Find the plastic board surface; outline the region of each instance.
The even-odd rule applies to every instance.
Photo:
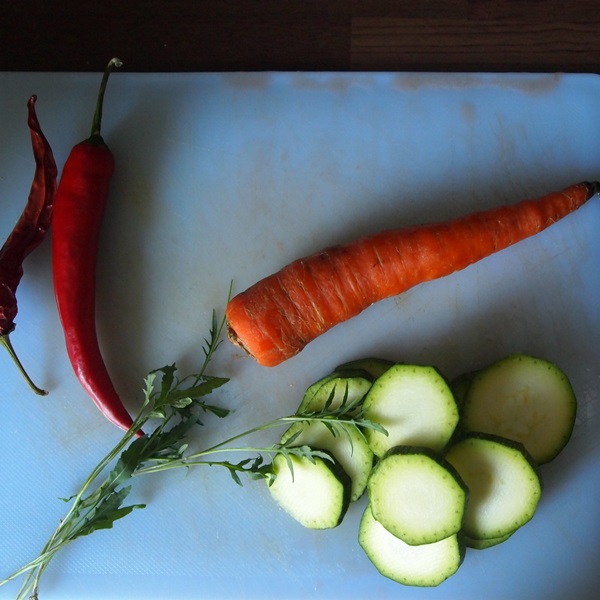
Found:
[[[222,315],[231,280],[237,292],[296,258],[383,228],[440,220],[556,190],[600,175],[600,79],[592,75],[330,73],[131,74],[121,70],[112,74],[105,100],[103,132],[117,163],[101,240],[98,267],[98,329],[109,370],[130,411],[139,407],[145,374],[152,369],[176,362],[183,374],[198,366],[213,307]],[[518,350],[555,361],[569,375],[580,402],[575,432],[565,451],[543,470],[545,492],[534,519],[505,543],[484,551],[469,551],[459,572],[436,589],[403,588],[378,574],[357,544],[357,528],[366,499],[358,500],[335,531],[305,531],[277,507],[260,481],[236,486],[225,471],[206,467],[136,479],[131,501],[148,503],[109,529],[78,540],[56,557],[42,580],[41,599],[316,598],[383,598],[465,600],[520,598],[531,600],[591,599],[600,584],[597,562],[600,533],[600,377],[600,200],[596,199],[542,233],[455,274],[377,304],[313,342],[296,357],[273,369],[263,368],[227,342],[221,346],[210,372],[232,378],[211,400],[236,410],[225,421],[208,417],[192,444],[202,447],[295,410],[306,387],[344,361],[369,355],[436,366],[450,378]],[[35,556],[67,509],[59,499],[73,494],[97,461],[121,436],[97,411],[78,384],[68,362],[52,292],[49,237],[27,260],[18,293],[19,312],[12,342],[34,380],[51,391],[47,398],[32,395],[5,353],[1,354],[0,578]],[[26,120],[26,98],[36,93],[38,116],[61,168],[71,147],[88,135],[100,74],[4,73],[0,75],[0,238],[5,239],[24,206],[34,169]],[[0,598],[14,598],[18,584],[0,587]],[[280,432],[271,431],[256,442],[275,443]]]

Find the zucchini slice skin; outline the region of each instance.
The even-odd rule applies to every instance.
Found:
[[[481,539],[471,538],[464,536],[464,540],[467,548],[471,548],[477,550],[482,550],[487,549],[500,544],[506,541],[511,537],[513,532],[512,532],[498,538]]]
[[[359,528],[358,542],[365,554],[382,575],[398,583],[409,586],[430,587],[438,586],[455,573],[462,563],[465,555],[465,546],[460,535],[452,535],[438,542],[413,546],[407,544],[392,534],[375,519],[372,513],[370,504],[368,504],[362,516]]]
[[[537,465],[522,444],[490,434],[474,433],[463,436],[445,451],[445,459],[454,466],[469,489],[469,495],[464,516],[463,531],[468,538],[482,541],[500,538],[513,533],[533,518],[542,493],[542,483]]]
[[[268,486],[271,496],[288,514],[302,525],[311,529],[328,529],[337,527],[342,521],[347,511],[350,502],[351,480],[334,459],[329,460],[317,457],[312,460],[306,457],[300,457],[292,455],[288,457],[278,453],[272,461],[272,467],[275,478]]]
[[[373,383],[363,402],[363,414],[365,418],[380,425],[386,429],[388,436],[374,429],[366,429],[365,434],[375,455],[380,458],[393,447],[400,445],[409,445],[426,447],[438,451],[445,446],[453,434],[459,420],[458,406],[448,385],[437,369],[428,366],[397,364],[390,368]]]
[[[400,446],[392,449],[382,458],[374,468],[368,483],[370,505],[374,518],[378,521],[391,533],[409,545],[419,545],[437,542],[461,531],[468,494],[468,489],[453,466],[440,455],[427,448]]]
[[[490,433],[522,443],[538,464],[548,463],[558,455],[569,441],[574,427],[577,410],[577,401],[571,384],[565,373],[551,362],[524,354],[513,354],[483,369],[472,378],[463,402],[461,424],[464,431]]]

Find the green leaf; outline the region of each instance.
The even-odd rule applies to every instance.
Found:
[[[162,420],[166,419],[166,410],[163,408],[156,408],[158,409],[151,410],[147,415],[149,419],[153,419]]]
[[[230,415],[234,411],[213,405],[209,405],[202,403],[201,408],[205,411],[211,413],[219,418],[224,418]]]
[[[294,455],[301,458],[305,458],[314,464],[315,458],[319,458],[327,460],[331,462],[333,460],[330,454],[326,452],[319,450],[314,449],[306,445],[297,446],[290,448],[286,448],[284,452]]]
[[[194,400],[209,394],[214,390],[220,387],[229,381],[229,378],[215,377],[206,377],[202,382],[187,388],[171,390],[168,396],[168,402],[171,406],[182,399],[189,399]]]
[[[162,372],[161,385],[160,396],[165,397],[167,396],[173,384],[174,380],[174,375],[177,370],[175,364],[171,364],[173,365],[166,366],[160,369],[161,374]]]
[[[191,429],[198,423],[193,417],[182,421],[168,430],[158,427],[149,438],[143,455],[138,458],[138,465],[142,465],[145,462],[162,458],[168,456],[173,458],[177,457],[180,458],[182,453],[180,452],[181,448],[186,448],[187,444],[182,443]]]
[[[124,517],[136,509],[144,508],[145,504],[137,504],[124,507],[121,506],[124,500],[129,494],[131,490],[131,486],[127,486],[111,493],[102,499],[96,506],[89,517],[85,518],[82,524],[77,528],[75,537],[79,537],[91,534],[93,532],[100,529],[109,529],[113,527],[114,522]]]
[[[232,478],[237,485],[242,486],[243,486],[242,482],[236,470],[232,468],[229,468],[229,472]]]
[[[174,399],[170,399],[169,405],[176,409],[182,409],[188,407],[193,403],[193,398],[187,395],[186,396],[179,398]]]
[[[243,486],[242,480],[239,475],[241,473],[253,480],[268,479],[272,478],[272,464],[264,462],[263,456],[259,455],[254,458],[249,458],[243,459],[236,463],[225,461],[207,461],[203,463],[212,466],[220,466],[227,469],[234,482],[238,485]]]

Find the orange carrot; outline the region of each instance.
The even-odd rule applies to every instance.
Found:
[[[375,302],[399,294],[421,283],[448,275],[539,232],[578,208],[600,190],[600,182],[584,182],[534,200],[525,200],[517,204],[475,213],[451,221],[383,232],[343,245],[334,246],[312,255],[295,261],[231,299],[226,310],[229,339],[250,354],[263,366],[274,366],[297,354],[310,342],[332,327],[353,317]]]

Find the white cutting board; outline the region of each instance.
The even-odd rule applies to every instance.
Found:
[[[98,278],[98,327],[110,372],[129,409],[139,406],[143,378],[149,370],[177,361],[183,374],[198,366],[212,308],[223,311],[231,279],[237,292],[298,256],[380,229],[442,219],[554,191],[578,181],[600,177],[600,80],[593,75],[341,74],[133,74],[122,71],[112,74],[105,100],[103,132],[116,157],[117,168],[103,231]],[[574,438],[560,457],[544,469],[545,492],[535,518],[506,543],[483,552],[469,551],[459,572],[437,589],[404,588],[378,575],[357,544],[357,528],[365,499],[352,506],[342,526],[330,532],[304,531],[274,504],[260,481],[237,487],[226,472],[207,468],[137,479],[132,500],[149,504],[107,530],[78,541],[56,558],[42,580],[41,599],[316,598],[380,598],[477,600],[590,598],[600,584],[597,547],[600,540],[600,389],[600,199],[595,200],[543,233],[444,280],[427,284],[380,304],[324,335],[297,357],[274,369],[260,367],[228,343],[222,346],[210,372],[233,379],[211,400],[236,410],[227,420],[207,418],[194,443],[201,447],[295,410],[305,387],[343,361],[369,355],[438,366],[449,378],[518,350],[556,361],[569,375],[580,400]],[[0,389],[0,579],[37,554],[67,508],[58,498],[74,494],[94,464],[121,437],[83,394],[68,364],[53,298],[49,238],[27,261],[18,294],[20,312],[12,341],[33,378],[52,393],[43,399],[30,393],[5,354],[0,354],[2,385]],[[61,167],[72,145],[88,135],[100,74],[0,74],[0,233],[3,241],[23,208],[34,170],[26,122],[26,99],[35,92],[40,121]],[[0,588],[0,598],[13,598],[17,585]],[[252,441],[274,443],[277,430]]]

